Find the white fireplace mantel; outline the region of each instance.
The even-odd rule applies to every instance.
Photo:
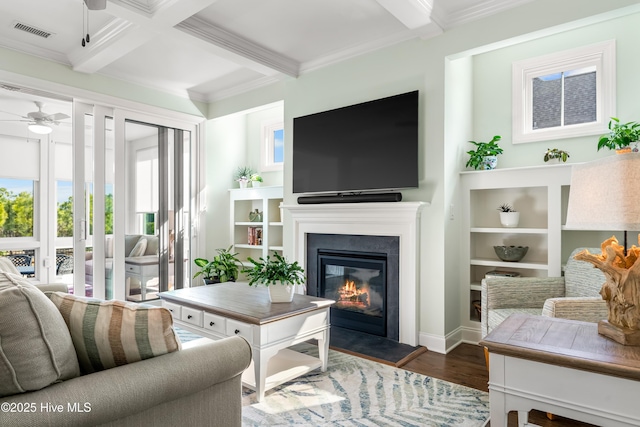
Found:
[[[391,202],[387,203],[353,203],[289,205],[282,206],[293,216],[293,253],[297,261],[306,269],[306,236],[311,233],[386,236],[399,236],[399,302],[400,306],[399,333],[399,342],[414,346],[418,345],[419,263],[419,231],[421,210],[429,203],[421,202]]]

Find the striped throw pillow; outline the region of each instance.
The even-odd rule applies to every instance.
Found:
[[[112,300],[104,301],[76,296],[59,292],[51,293],[50,298],[59,310],[69,329],[83,374],[95,372],[177,351],[181,348],[180,340],[174,332],[172,315],[166,308]]]

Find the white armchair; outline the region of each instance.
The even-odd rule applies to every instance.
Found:
[[[510,315],[514,313],[524,313],[592,322],[597,322],[608,317],[607,307],[599,292],[605,280],[603,273],[587,262],[575,260],[574,255],[585,248],[579,248],[574,250],[568,259],[563,277],[484,278],[482,282],[481,318],[482,336],[486,335]],[[600,253],[600,248],[587,248],[592,253]]]

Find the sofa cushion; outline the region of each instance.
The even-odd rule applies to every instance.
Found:
[[[145,252],[147,248],[147,239],[143,237],[141,237],[136,244],[129,254],[128,256],[131,257],[138,257],[144,255]]]
[[[51,294],[50,298],[60,311],[70,331],[82,372],[89,373],[103,370],[180,350],[180,342],[173,329],[173,320],[171,314],[166,308],[125,302],[114,300],[104,301],[71,295],[58,292]]]
[[[70,334],[60,313],[47,296],[21,276],[0,271],[0,397],[41,389],[54,383],[80,376],[78,362]]]

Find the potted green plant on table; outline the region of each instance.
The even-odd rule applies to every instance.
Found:
[[[227,249],[223,249],[221,248],[216,250],[218,254],[210,261],[203,258],[195,258],[194,263],[202,269],[194,274],[194,279],[202,274],[205,285],[230,281],[233,282],[237,281],[239,271],[238,266],[241,263],[237,257],[238,253],[231,253],[231,246]]]
[[[519,217],[520,213],[515,210],[511,205],[505,203],[501,205],[496,209],[500,212],[500,221],[503,226],[512,228],[517,226],[519,222]]]
[[[502,154],[504,150],[496,143],[501,140],[501,136],[495,135],[490,142],[484,142],[468,141],[476,146],[476,150],[471,150],[466,153],[470,155],[470,157],[466,164],[466,167],[472,167],[476,170],[480,169],[489,170],[494,169],[497,165],[497,155]]]
[[[239,183],[240,188],[246,188],[248,184],[251,180],[252,175],[255,173],[253,169],[247,166],[243,166],[237,168],[234,174],[234,180]]]
[[[273,257],[268,256],[266,258],[260,257],[258,261],[248,257],[248,260],[254,266],[242,269],[242,273],[246,274],[249,280],[249,286],[261,284],[267,286],[269,290],[270,301],[273,303],[286,302],[292,301],[295,290],[295,286],[304,283],[305,278],[303,268],[299,265],[297,261],[290,263],[282,256],[274,252]]]
[[[548,162],[555,159],[559,162],[566,162],[570,156],[568,152],[556,148],[552,149],[547,149],[544,156],[544,162]]]
[[[603,148],[607,148],[611,150],[615,150],[619,153],[622,153],[631,151],[630,145],[640,140],[640,123],[632,122],[621,124],[619,119],[612,116],[608,126],[610,132],[600,137],[598,144],[598,151]]]

